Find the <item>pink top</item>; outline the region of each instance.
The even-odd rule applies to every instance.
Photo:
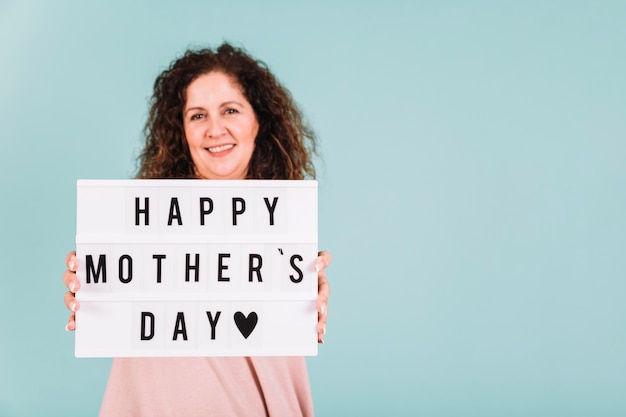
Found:
[[[114,358],[99,417],[147,416],[152,417],[166,416],[170,417],[219,416],[313,416],[313,407],[305,361],[303,357],[192,357],[188,358]]]

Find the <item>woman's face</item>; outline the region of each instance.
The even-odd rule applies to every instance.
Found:
[[[221,72],[211,72],[200,76],[188,85],[186,92],[186,101],[183,111],[184,131],[196,172],[203,179],[245,179],[255,145],[255,139],[259,129],[259,125],[254,110],[241,91],[238,85],[228,76]]]

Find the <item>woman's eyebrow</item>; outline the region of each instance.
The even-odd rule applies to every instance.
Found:
[[[227,105],[231,105],[234,104],[243,107],[243,104],[241,102],[234,100],[228,100],[230,101],[223,102],[220,106],[222,107]]]
[[[204,111],[204,108],[200,106],[193,106],[195,107],[191,107],[184,110],[184,114],[185,114],[193,110],[200,110]]]

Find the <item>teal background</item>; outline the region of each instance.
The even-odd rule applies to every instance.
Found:
[[[63,331],[67,317],[62,280],[65,254],[75,246],[75,181],[80,178],[131,178],[154,77],[188,46],[216,45],[225,39],[244,46],[254,55],[264,60],[294,95],[319,135],[323,156],[319,169],[320,246],[333,252],[334,262],[328,271],[332,286],[328,334],[318,356],[307,359],[318,416],[626,416],[626,85],[626,1],[506,1],[268,2],[42,1],[0,0],[0,403],[0,416],[63,415],[67,417],[97,415],[111,361],[73,358],[73,334]]]

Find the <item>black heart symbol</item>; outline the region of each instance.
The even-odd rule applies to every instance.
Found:
[[[237,326],[242,335],[247,339],[254,329],[258,321],[258,317],[256,313],[252,311],[247,317],[241,312],[239,311],[234,314],[234,319]]]

